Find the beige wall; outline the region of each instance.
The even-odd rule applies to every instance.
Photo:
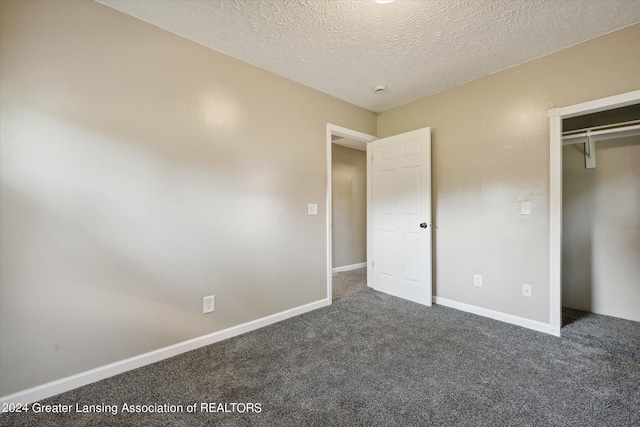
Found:
[[[563,147],[563,229],[562,300],[564,306],[633,320],[640,321],[640,234],[640,136],[596,142],[596,169],[584,169],[583,144]]]
[[[62,1],[1,1],[1,160],[0,395],[5,395],[295,307],[326,298],[326,218],[322,206],[326,198],[326,122],[374,135],[376,115],[216,52],[94,2]],[[202,315],[202,297],[216,294],[215,313]],[[319,203],[320,216],[307,216],[307,203]]]
[[[640,89],[640,57],[637,53],[640,42],[640,25],[636,25],[581,44],[379,114],[378,119],[378,136],[383,137],[428,126],[432,127],[433,147],[434,231],[434,291],[439,297],[549,324],[549,127],[548,110],[630,91]],[[520,201],[533,201],[533,215],[520,215]],[[533,286],[532,298],[520,295],[523,282]],[[481,289],[473,286],[473,274],[483,274],[484,285]]]
[[[0,392],[1,396],[281,311],[326,298],[325,221],[322,206],[326,192],[326,122],[375,135],[376,115],[203,47],[93,2],[46,1],[0,1],[0,179]],[[427,126],[433,127],[435,291],[438,296],[548,323],[548,110],[640,88],[640,56],[634,55],[640,42],[640,24],[392,110],[378,115],[378,133],[387,136]],[[216,294],[216,313],[201,315],[202,296]],[[519,216],[518,205],[523,200],[534,201],[533,216]],[[519,296],[522,282],[533,284],[533,298]],[[307,203],[320,203],[319,216],[306,216]],[[473,288],[472,274],[484,274],[484,288]]]
[[[366,262],[366,216],[367,212],[366,185],[367,178],[366,171],[366,152],[345,147],[332,143],[332,258],[332,264],[333,268]]]

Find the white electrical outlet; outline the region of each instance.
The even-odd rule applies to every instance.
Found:
[[[532,286],[528,284],[522,284],[522,295],[526,297],[531,297],[532,295]]]
[[[308,215],[318,215],[318,204],[308,204]]]
[[[211,295],[213,296],[208,296],[204,297],[203,302],[203,314],[209,313],[214,311],[215,296]]]
[[[473,279],[473,283],[475,287],[482,287],[483,283],[482,282],[482,275],[474,274]]]

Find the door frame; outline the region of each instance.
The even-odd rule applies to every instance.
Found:
[[[327,295],[326,299],[329,305],[332,303],[332,147],[334,143],[331,136],[335,136],[360,141],[367,144],[378,139],[377,137],[329,123],[327,123],[326,144],[327,161],[326,218],[326,231],[327,259],[326,263],[327,271]],[[369,162],[367,158],[367,168],[366,172],[367,176],[367,249],[367,267],[370,265],[371,251],[370,244],[371,240],[369,223],[370,219],[370,196],[371,178]],[[367,284],[370,283],[369,277],[370,267],[367,270]]]
[[[584,115],[640,103],[640,89],[625,93],[561,108],[549,109],[550,127],[550,200],[549,208],[550,220],[550,333],[557,336],[561,336],[562,318],[561,284],[562,246],[561,238],[562,234],[562,123],[563,119]]]

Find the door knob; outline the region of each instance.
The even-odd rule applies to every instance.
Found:
[[[423,229],[428,227],[427,223],[424,222],[420,224],[420,227],[423,228]]]

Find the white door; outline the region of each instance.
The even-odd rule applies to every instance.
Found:
[[[432,231],[431,222],[431,146],[430,127],[378,140],[369,144],[367,149],[372,168],[371,197],[372,228],[371,239],[371,249],[372,287],[377,290],[422,304],[430,306],[432,301],[431,258]]]

